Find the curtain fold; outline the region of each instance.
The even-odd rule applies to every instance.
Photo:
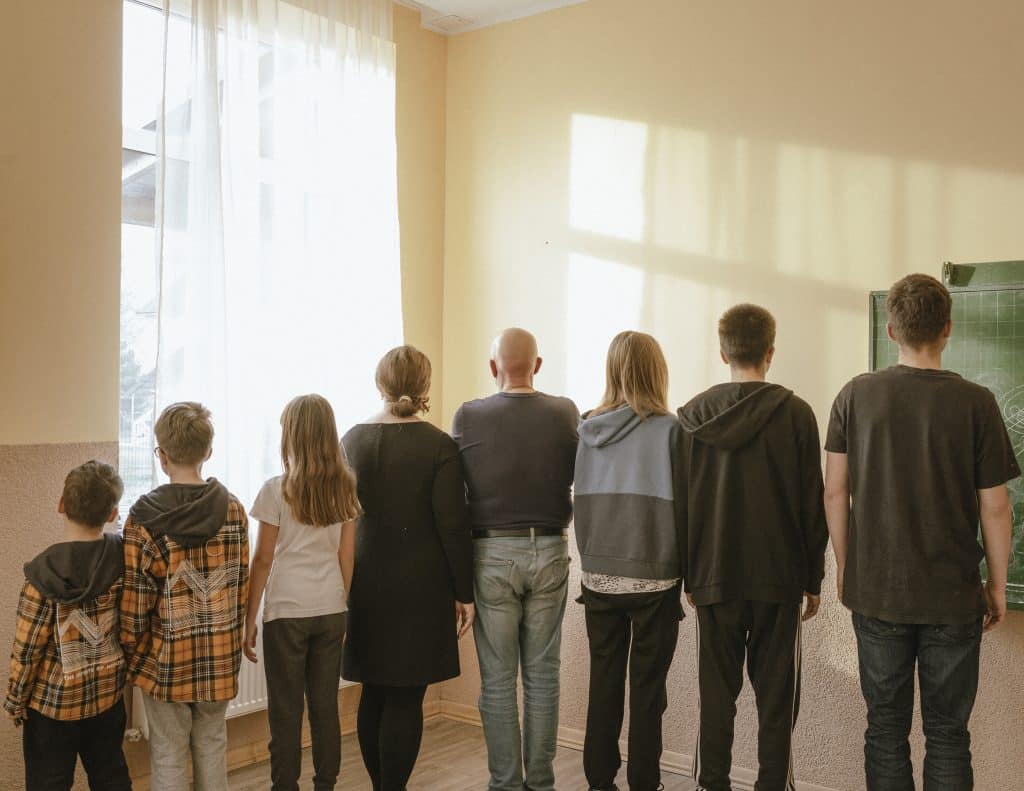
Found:
[[[389,0],[164,0],[164,98],[158,120],[157,232],[160,281],[156,409],[177,400],[200,400],[212,409],[217,435],[207,473],[222,479],[248,506],[262,481],[279,470],[279,415],[286,402],[296,394],[317,391],[332,401],[341,431],[376,410],[379,400],[373,381],[374,366],[382,352],[402,342],[395,116],[395,56]]]

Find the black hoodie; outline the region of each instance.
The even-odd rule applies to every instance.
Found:
[[[225,524],[230,498],[228,490],[214,478],[209,478],[205,484],[165,484],[140,497],[132,507],[129,513],[132,521],[145,527],[154,539],[165,534],[183,547],[190,548],[203,545],[217,534]]]
[[[824,557],[828,536],[824,513],[820,449],[817,422],[810,407],[790,391],[778,385],[761,382],[740,382],[718,385],[697,396],[677,412],[684,429],[688,512],[688,571],[685,587],[699,606],[740,599],[784,603],[799,602],[804,592],[819,594],[824,571]]]
[[[24,566],[25,576],[34,587],[47,598],[66,604],[81,604],[106,592],[124,575],[124,552],[121,538],[113,534],[104,534],[101,539],[93,541],[70,541],[54,544]]]

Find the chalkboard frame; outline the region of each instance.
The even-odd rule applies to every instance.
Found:
[[[884,331],[884,327],[879,327],[874,318],[876,314],[876,305],[880,300],[884,312],[884,301],[888,294],[888,290],[870,291],[868,308],[869,324],[869,371],[877,371],[876,351],[879,332]],[[996,291],[1024,291],[1024,281],[1019,282],[981,283],[971,286],[947,286],[951,294]],[[1007,603],[1008,609],[1024,611],[1024,584],[1007,583]],[[1014,533],[1024,530],[1024,522],[1014,524]],[[1014,562],[1013,556],[1011,556],[1011,567]]]

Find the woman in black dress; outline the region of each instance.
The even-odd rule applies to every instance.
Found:
[[[343,664],[343,678],[363,684],[357,722],[360,749],[375,791],[402,791],[412,772],[422,739],[422,703],[427,685],[459,675],[458,639],[468,630],[474,618],[471,538],[462,469],[457,446],[447,434],[420,419],[419,414],[427,411],[431,368],[426,355],[409,345],[388,351],[377,367],[376,382],[386,406],[378,416],[349,430],[341,441],[358,480],[358,496],[364,512],[357,524],[355,566],[349,601],[349,622]]]

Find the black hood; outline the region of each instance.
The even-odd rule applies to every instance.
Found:
[[[760,382],[735,382],[715,386],[696,397],[678,410],[678,415],[684,429],[700,442],[724,449],[735,449],[746,445],[756,437],[778,408],[792,396],[793,392],[779,385]]]
[[[139,498],[129,511],[133,522],[142,526],[154,537],[166,535],[185,548],[203,545],[217,534],[224,525],[229,507],[229,494],[227,489],[214,478],[209,478],[205,484],[166,484]]]
[[[104,534],[101,539],[93,541],[69,541],[53,545],[24,566],[25,578],[46,597],[69,605],[91,599],[107,591],[124,574],[124,552],[121,538],[114,534]]]

